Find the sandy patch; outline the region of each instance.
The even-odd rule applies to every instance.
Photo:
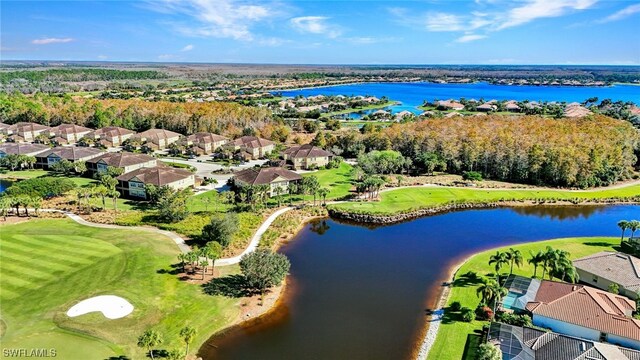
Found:
[[[74,317],[93,312],[101,312],[107,319],[118,319],[127,316],[133,311],[134,307],[126,300],[120,297],[112,295],[103,295],[84,300],[71,307],[67,312],[68,317]]]

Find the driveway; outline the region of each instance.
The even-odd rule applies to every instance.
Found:
[[[163,158],[159,159],[192,166],[196,168],[195,174],[199,177],[204,178],[211,178],[217,180],[218,183],[200,187],[196,190],[209,190],[216,189],[219,191],[223,191],[227,189],[226,183],[234,174],[212,174],[213,171],[217,171],[225,168],[221,165],[210,162],[205,162],[212,157],[205,155],[196,158],[187,160],[171,158]],[[267,162],[267,160],[251,160],[242,165],[229,167],[232,171],[236,172],[240,170],[253,167],[257,165],[261,166]]]

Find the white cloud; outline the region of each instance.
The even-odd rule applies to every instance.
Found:
[[[43,45],[59,43],[66,43],[74,41],[74,39],[72,38],[42,38],[40,39],[31,40],[33,41],[30,43],[37,45]]]
[[[462,18],[456,15],[443,13],[435,13],[427,16],[426,22],[426,26],[427,30],[434,32],[440,32],[463,31],[465,28]]]
[[[300,32],[305,33],[319,34],[324,35],[330,38],[335,38],[341,35],[342,31],[338,26],[333,25],[328,22],[329,18],[322,16],[304,16],[290,19],[290,22],[293,27]]]
[[[459,43],[465,43],[469,42],[483,39],[488,37],[486,35],[472,34],[466,34],[468,35],[464,35],[456,39],[455,41]]]
[[[599,22],[603,23],[607,22],[616,21],[626,18],[632,15],[640,12],[640,4],[636,4],[625,7],[625,8],[614,13],[599,21]]]
[[[180,51],[185,52],[190,51],[194,49],[194,46],[191,44],[189,44],[187,45],[180,50]]]
[[[496,30],[500,30],[524,24],[540,18],[558,17],[576,10],[584,10],[593,6],[598,0],[528,0],[524,5],[513,8],[507,12],[507,18],[498,26]]]
[[[188,36],[212,37],[221,38],[230,38],[238,40],[250,41],[255,38],[250,29],[252,25],[268,19],[275,13],[268,5],[260,4],[254,4],[237,0],[164,0],[151,2],[149,8],[155,11],[170,14],[180,14],[192,17],[197,25],[181,23],[174,24],[176,30]]]

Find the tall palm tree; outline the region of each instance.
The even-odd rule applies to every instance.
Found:
[[[321,197],[323,201],[323,205],[326,205],[326,197],[327,197],[329,193],[329,189],[325,188],[320,188],[318,192],[319,196]]]
[[[138,339],[137,345],[143,348],[147,348],[147,349],[152,360],[154,359],[153,348],[161,344],[163,340],[160,334],[154,330],[146,330]]]
[[[617,225],[621,230],[622,231],[621,238],[621,243],[624,239],[624,235],[627,229],[629,229],[630,225],[630,222],[626,220],[620,220],[617,224]]]
[[[544,262],[544,252],[540,249],[538,252],[534,254],[531,250],[530,253],[531,258],[526,261],[530,264],[534,266],[534,272],[533,277],[535,278],[537,274],[537,270],[538,266]]]
[[[480,297],[482,302],[486,304],[490,304],[489,303],[492,298],[493,300],[495,287],[494,288],[493,283],[495,283],[495,280],[492,280],[484,278],[482,282],[476,290],[476,294]]]
[[[513,268],[514,264],[519,267],[521,266],[524,259],[520,250],[509,248],[508,253],[507,251],[506,256],[510,263],[510,275],[514,274],[513,273]]]
[[[194,339],[197,333],[195,328],[188,326],[186,326],[180,330],[180,335],[184,341],[186,345],[186,349],[185,356],[188,356],[189,350],[189,345]]]
[[[636,220],[632,220],[630,221],[629,222],[629,228],[631,231],[631,238],[634,238],[634,235],[637,230],[640,230],[640,221]]]
[[[499,276],[499,272],[502,267],[508,263],[507,254],[499,251],[496,251],[496,254],[490,256],[489,265],[494,265],[495,270],[496,274],[496,280]]]
[[[544,254],[542,266],[543,270],[542,279],[544,279],[545,275],[551,270],[552,266],[552,265],[557,259],[558,255],[552,247],[548,246],[547,246],[545,251]]]

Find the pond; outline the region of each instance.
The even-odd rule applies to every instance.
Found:
[[[2,194],[10,185],[11,187],[12,182],[7,180],[4,180],[0,179],[0,194]]]
[[[425,309],[435,305],[439,286],[446,278],[450,268],[470,254],[493,247],[532,241],[575,236],[620,236],[616,221],[640,217],[640,205],[616,205],[612,206],[552,207],[525,207],[453,212],[383,227],[367,227],[343,223],[329,219],[311,222],[290,242],[280,250],[290,258],[292,265],[285,294],[275,311],[262,318],[231,330],[222,336],[214,337],[204,344],[199,355],[206,359],[408,359],[419,342],[425,323]]]

